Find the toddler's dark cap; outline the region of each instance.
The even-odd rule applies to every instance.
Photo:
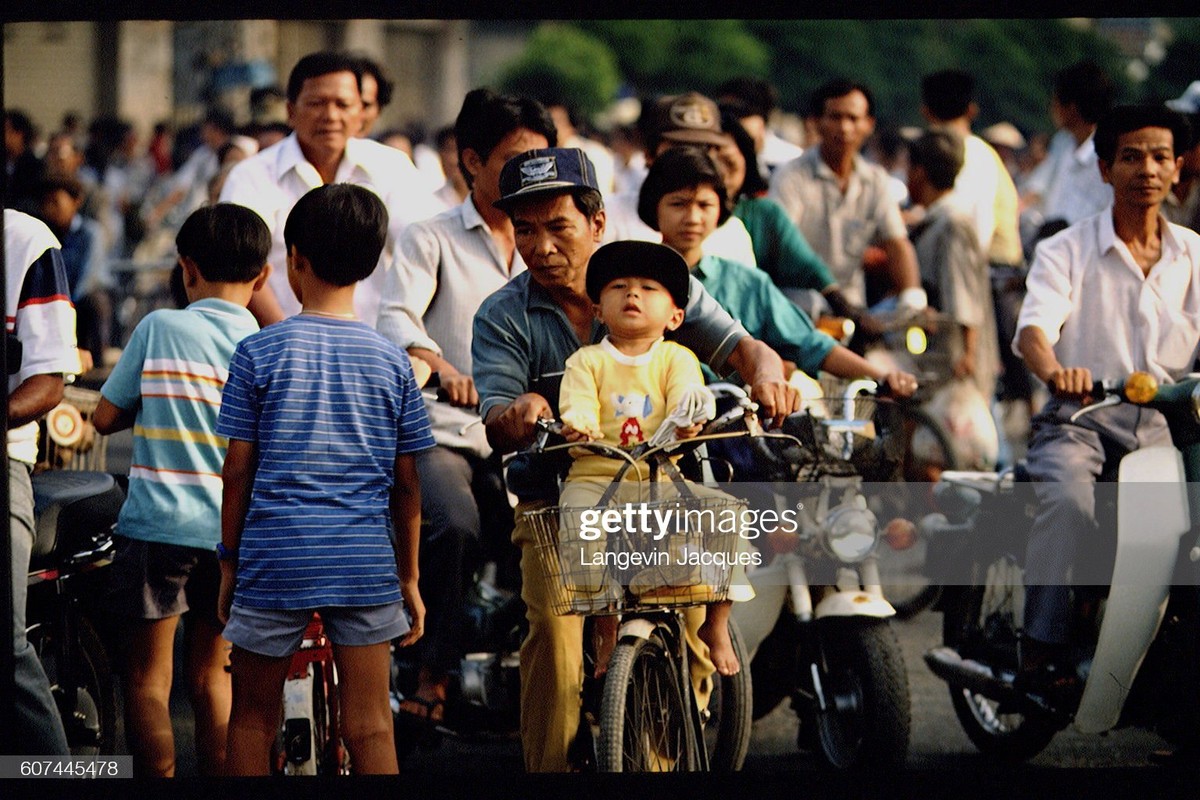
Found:
[[[660,98],[648,111],[651,115],[647,129],[662,138],[676,142],[707,145],[723,145],[729,140],[729,135],[722,130],[720,110],[713,100],[696,92],[688,92],[684,94]]]
[[[586,291],[593,303],[598,303],[601,291],[613,280],[626,277],[642,277],[657,280],[669,292],[678,308],[686,308],[690,293],[689,270],[685,261],[676,251],[664,245],[650,242],[629,240],[609,243],[596,250],[588,263],[586,278]]]
[[[600,192],[594,166],[583,150],[576,148],[543,148],[525,152],[508,160],[503,167],[499,179],[500,199],[493,204],[506,212],[514,202],[534,195],[591,189]]]

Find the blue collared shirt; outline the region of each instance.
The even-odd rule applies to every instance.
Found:
[[[543,395],[557,416],[560,385],[566,359],[582,346],[570,320],[546,290],[525,271],[486,299],[475,316],[472,343],[473,376],[480,399],[480,414],[485,420],[492,408],[506,406],[522,394],[532,392]],[[745,327],[724,310],[693,275],[684,324],[670,338],[696,352],[698,357],[718,374],[726,371],[725,362],[740,340],[748,335]],[[554,497],[555,489],[551,475],[544,471],[533,472],[527,463],[518,458],[509,464],[510,488],[522,499]],[[594,320],[588,345],[599,342],[608,329]]]

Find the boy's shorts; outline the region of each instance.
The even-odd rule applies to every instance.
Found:
[[[234,604],[223,634],[226,639],[241,648],[267,657],[289,657],[298,650],[302,642],[304,632],[315,610],[320,614],[325,633],[336,646],[368,646],[390,641],[407,633],[410,626],[401,601],[383,605],[350,607],[330,607],[302,610],[283,610],[250,608]]]
[[[154,542],[115,535],[115,552],[109,575],[110,582],[106,600],[114,613],[124,617],[147,620],[156,620],[192,613],[220,628],[217,615],[220,574],[219,562],[214,551],[159,542]]]

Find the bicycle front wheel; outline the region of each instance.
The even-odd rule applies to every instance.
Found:
[[[694,771],[699,768],[698,739],[694,730],[690,705],[691,691],[670,647],[661,630],[655,630],[647,639],[629,635],[617,644],[609,663],[601,706],[600,735],[597,745],[597,767],[599,772],[645,772]]]

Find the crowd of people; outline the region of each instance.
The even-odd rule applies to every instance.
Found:
[[[220,108],[203,116],[191,150],[163,124],[144,150],[127,122],[97,119],[82,138],[75,120],[40,143],[25,114],[6,111],[9,333],[26,342],[21,371],[10,376],[11,491],[28,493],[28,425],[60,398],[76,340],[96,364],[111,366],[94,423],[102,433],[134,428],[134,467],[119,524],[111,609],[121,615],[128,739],[139,774],[173,775],[175,757],[167,707],[175,626],[185,620],[201,770],[214,774],[265,774],[287,665],[312,610],[320,609],[342,671],[347,743],[358,772],[395,772],[388,693],[388,642],[411,645],[421,666],[416,691],[401,703],[400,714],[436,724],[462,647],[464,598],[473,575],[491,560],[501,583],[520,588],[531,628],[521,651],[521,738],[527,770],[568,771],[583,678],[582,619],[552,613],[553,588],[538,577],[526,513],[557,503],[568,460],[500,459],[531,444],[537,419],[579,413],[581,398],[576,351],[587,353],[608,392],[628,368],[683,350],[709,379],[736,374],[774,424],[801,407],[793,372],[871,378],[900,397],[918,389],[913,375],[862,356],[862,344],[881,334],[886,315],[936,308],[956,325],[953,378],[981,400],[1022,402],[1034,416],[1030,458],[1044,508],[1029,549],[1039,585],[1059,583],[1095,521],[1089,489],[1117,441],[1126,451],[1162,433],[1157,422],[1090,417],[1086,434],[1065,422],[1098,377],[1120,377],[1138,367],[1169,381],[1193,367],[1200,336],[1200,238],[1200,155],[1184,115],[1162,106],[1116,108],[1114,83],[1090,61],[1057,74],[1050,111],[1058,130],[1044,147],[1005,123],[975,134],[974,80],[961,69],[930,73],[921,80],[922,130],[878,131],[870,87],[838,78],[817,88],[804,114],[813,138],[795,145],[775,133],[776,93],[759,79],[729,80],[711,98],[694,91],[645,100],[638,123],[599,136],[585,131],[567,98],[509,96],[481,87],[467,94],[455,123],[426,144],[415,130],[374,130],[394,86],[378,63],[350,54],[320,51],[298,60],[284,89],[255,93],[256,122],[241,128]],[[186,308],[153,312],[129,332],[116,325],[115,260],[175,258]],[[1061,591],[1031,594],[1029,681],[1061,684],[1066,653]],[[698,697],[713,674],[743,669],[701,610],[687,625]],[[575,436],[648,440],[669,394],[641,419],[573,421]],[[20,686],[40,698],[46,683],[23,640],[23,596],[15,597]],[[856,338],[840,343],[813,324],[823,314],[852,320]],[[603,249],[604,285],[588,267],[601,245],[631,240],[647,247]],[[10,502],[15,541],[31,534],[24,504]],[[53,732],[23,741],[42,752],[62,752]],[[433,401],[416,390],[434,373],[445,399]],[[49,726],[53,703],[29,715],[31,730]],[[14,575],[24,575],[29,548],[14,547]],[[1041,383],[1054,397],[1038,414],[1033,387]],[[223,667],[232,642],[232,682]]]

